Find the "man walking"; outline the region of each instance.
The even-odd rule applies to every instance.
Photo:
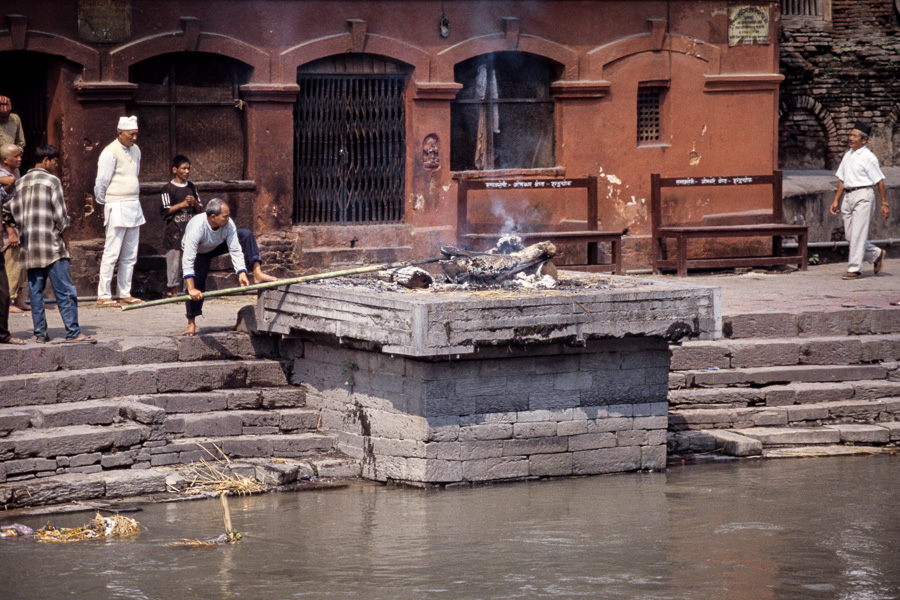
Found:
[[[881,215],[886,220],[890,214],[884,182],[884,177],[877,158],[866,146],[870,133],[870,127],[867,123],[857,122],[849,135],[849,149],[845,154],[836,173],[839,183],[834,200],[829,209],[831,214],[838,215],[839,203],[843,194],[843,201],[839,206],[849,247],[848,271],[841,278],[847,280],[861,278],[860,270],[863,261],[873,263],[875,276],[879,274],[882,269],[885,252],[867,240],[871,217],[874,211],[875,194],[873,188],[878,187],[881,203]]]
[[[106,228],[105,244],[100,267],[97,305],[115,307],[121,304],[137,304],[143,301],[132,296],[131,291],[133,271],[137,260],[140,227],[145,221],[139,199],[140,191],[138,178],[140,171],[141,152],[136,143],[138,135],[137,116],[120,117],[117,128],[117,138],[102,151],[98,161],[98,169],[94,192],[96,201],[104,206],[104,220]],[[119,302],[112,300],[111,282],[117,261],[118,265],[117,285]]]
[[[18,226],[21,236],[16,242],[20,247],[20,262],[27,271],[35,338],[39,342],[50,342],[44,307],[43,292],[49,279],[57,301],[57,306],[65,326],[66,342],[83,342],[96,343],[95,339],[82,333],[78,321],[77,293],[71,277],[69,262],[70,257],[62,233],[69,224],[61,181],[53,173],[59,170],[60,151],[54,146],[46,145],[35,149],[36,166],[16,182],[16,195],[12,200],[3,205],[3,224]]]

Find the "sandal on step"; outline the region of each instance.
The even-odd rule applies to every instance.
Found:
[[[63,343],[84,343],[95,344],[98,342],[95,338],[82,334],[77,337],[72,339],[66,339]]]
[[[103,307],[120,307],[120,303],[110,298],[104,298],[96,300],[96,306]]]
[[[20,338],[12,337],[10,339],[3,343],[17,345],[24,345],[26,342]]]
[[[144,300],[131,296],[126,298],[120,298],[119,301],[120,304],[130,305],[143,304]]]

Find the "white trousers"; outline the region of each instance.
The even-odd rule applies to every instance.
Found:
[[[97,298],[111,298],[111,283],[116,264],[118,263],[117,287],[119,298],[126,298],[131,296],[131,290],[133,271],[137,260],[139,241],[139,227],[115,227],[107,225],[104,251],[102,256],[99,275]]]
[[[881,250],[867,239],[871,219],[875,206],[875,193],[873,188],[869,187],[844,193],[841,208],[841,214],[845,230],[845,236],[849,245],[849,254],[848,271],[859,272],[863,262],[874,263],[880,254]]]

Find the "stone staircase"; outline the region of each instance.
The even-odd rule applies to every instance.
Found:
[[[359,475],[359,463],[335,452],[332,438],[318,433],[319,411],[307,407],[304,389],[288,385],[286,367],[277,358],[276,338],[229,332],[193,337],[140,337],[89,345],[63,343],[0,348],[0,504],[12,507],[78,500],[109,498],[164,492],[171,487],[176,467],[203,460],[225,464],[229,470],[284,485],[302,479]]]
[[[676,460],[683,456],[715,453],[738,456],[782,456],[876,451],[898,446],[900,435],[900,309],[860,308],[813,312],[741,314],[723,318],[724,339],[713,341],[692,341],[673,347],[669,386],[669,455]]]

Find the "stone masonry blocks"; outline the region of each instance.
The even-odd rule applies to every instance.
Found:
[[[337,448],[363,462],[363,475],[374,479],[439,484],[604,473],[628,470],[664,468],[668,419],[667,383],[669,353],[664,342],[651,339],[625,339],[593,344],[587,349],[567,348],[560,354],[514,350],[497,357],[429,360],[384,355],[308,341],[301,346],[304,355],[284,357],[292,360],[294,382],[300,384],[306,405],[319,413],[298,411],[296,416],[318,414],[318,429],[335,434]],[[340,370],[347,360],[356,365],[350,386]],[[289,413],[282,411],[282,431]]]

